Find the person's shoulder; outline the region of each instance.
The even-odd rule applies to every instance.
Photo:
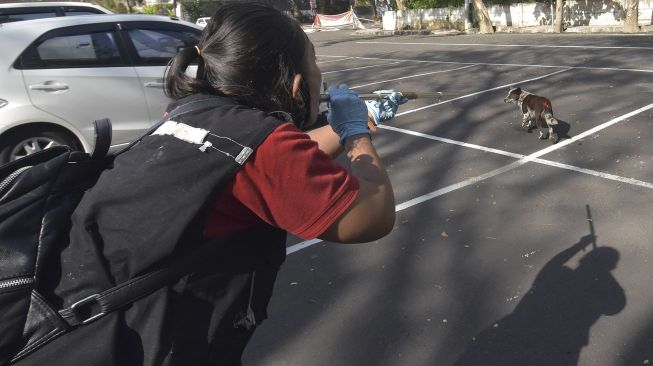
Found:
[[[312,142],[309,136],[304,132],[298,129],[293,123],[286,121],[281,121],[272,131],[266,140],[269,144],[270,142],[279,143],[291,143],[295,142],[299,143]]]
[[[299,129],[293,124],[289,122],[282,122],[274,127],[258,148],[258,155],[270,158],[275,162],[282,161],[288,162],[291,160],[295,163],[299,160],[303,160],[316,154],[319,150],[316,142],[311,139],[309,135]]]
[[[189,102],[202,99],[208,97],[208,95],[200,94],[190,94],[178,99],[172,100],[167,106],[165,112],[168,113],[180,106]]]

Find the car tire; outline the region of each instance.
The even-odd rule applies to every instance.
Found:
[[[69,134],[61,131],[49,129],[31,130],[33,131],[25,130],[10,134],[3,138],[0,144],[0,164],[4,164],[19,158],[55,145],[65,145],[74,150],[81,150],[76,138]]]

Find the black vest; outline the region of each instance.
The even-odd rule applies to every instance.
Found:
[[[202,234],[210,206],[247,157],[282,121],[258,110],[238,105],[226,98],[223,105],[174,117],[174,121],[210,131],[209,146],[199,146],[162,132],[146,137],[129,150],[117,156],[112,168],[103,173],[94,187],[87,192],[74,213],[70,244],[60,250],[61,262],[43,270],[54,275],[41,285],[44,298],[60,307],[68,307],[75,302],[160,267],[206,244]],[[267,316],[266,310],[278,270],[285,258],[285,232],[268,224],[207,243],[216,249],[215,253],[194,271],[177,282],[137,301],[123,311],[116,311],[60,337],[16,363],[20,365],[125,365],[238,365],[243,350],[254,330]],[[187,97],[183,102],[208,96]]]

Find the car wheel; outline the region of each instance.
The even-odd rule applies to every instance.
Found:
[[[0,144],[0,163],[3,164],[42,150],[58,145],[65,145],[70,147],[74,150],[80,150],[77,140],[69,134],[59,131],[47,129],[30,131],[22,131],[6,136]]]

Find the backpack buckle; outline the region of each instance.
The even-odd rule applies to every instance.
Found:
[[[76,302],[70,306],[70,310],[76,319],[77,318],[80,322],[80,324],[87,324],[105,315],[106,314],[104,310],[101,310],[97,313],[93,315],[93,309],[99,306],[102,309],[102,305],[100,304],[98,300],[100,296],[99,294],[94,294]]]

